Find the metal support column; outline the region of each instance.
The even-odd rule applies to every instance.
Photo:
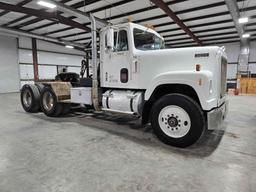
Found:
[[[38,69],[38,62],[37,47],[37,42],[35,38],[32,38],[32,51],[33,61],[34,77],[34,81],[38,81],[39,80]]]

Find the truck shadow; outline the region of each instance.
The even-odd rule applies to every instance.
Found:
[[[142,126],[140,120],[136,118],[118,114],[112,114],[98,113],[100,114],[93,113],[89,113],[73,112],[68,114],[64,117],[54,118],[45,117],[44,114],[33,115],[36,117],[47,121],[54,122],[71,122],[78,123],[83,126],[98,130],[107,132],[110,134],[122,137],[127,140],[134,142],[141,145],[153,147],[170,154],[175,153],[187,157],[201,158],[209,156],[217,149],[225,132],[224,130],[215,130],[213,131],[207,130],[202,138],[198,142],[191,146],[186,148],[179,148],[167,145],[161,142],[154,134],[151,125]]]
[[[193,145],[189,147],[185,148],[179,148],[167,145],[158,140],[154,134],[151,125],[142,126],[140,120],[134,118],[120,115],[113,115],[105,114],[101,115],[95,114],[94,113],[93,118],[106,121],[110,121],[118,125],[122,125],[122,128],[128,129],[139,132],[138,136],[132,137],[134,138],[128,137],[126,133],[120,135],[120,133],[117,134],[141,144],[148,145],[155,147],[160,147],[161,149],[165,149],[169,151],[181,154],[187,156],[201,157],[205,157],[209,156],[216,150],[220,143],[225,132],[225,129],[219,130],[206,130],[203,137],[199,141]],[[111,133],[115,134],[115,132],[111,131]],[[223,126],[226,127],[226,125]]]

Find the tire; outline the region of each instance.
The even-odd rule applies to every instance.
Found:
[[[157,101],[155,103],[152,108],[151,119],[151,124],[157,137],[166,144],[178,147],[187,147],[195,143],[201,137],[204,132],[206,127],[204,115],[202,110],[200,106],[191,98],[187,96],[180,94],[169,94],[162,97]]]
[[[44,87],[45,86],[41,83],[37,83],[35,84],[39,91],[39,92],[41,96],[42,91]],[[40,106],[39,112],[42,112],[41,105]],[[39,102],[40,104],[40,101]]]
[[[22,87],[20,97],[22,106],[25,111],[29,113],[37,113],[40,109],[40,95],[39,91],[35,85],[31,84],[26,84]]]
[[[62,115],[65,115],[69,113],[71,108],[71,105],[67,103],[63,103],[62,105],[63,105]]]
[[[40,95],[42,91],[44,87],[45,86],[41,83],[37,83],[34,85],[36,85],[40,93]]]
[[[50,86],[46,86],[42,89],[40,101],[41,105],[41,108],[45,115],[49,116],[50,117],[57,117],[61,115],[63,110],[63,106],[62,104],[57,102],[57,98],[54,92]]]

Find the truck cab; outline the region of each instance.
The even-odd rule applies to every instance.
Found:
[[[164,39],[153,29],[132,23],[126,23],[118,25],[105,27],[100,31],[100,70],[101,72],[100,83],[104,93],[102,101],[103,106],[102,110],[141,115],[144,123],[151,122],[151,124],[160,127],[158,134],[161,139],[169,143],[169,139],[162,139],[166,138],[166,134],[172,137],[176,137],[175,132],[179,135],[177,128],[183,126],[176,121],[181,121],[174,112],[166,115],[162,114],[163,122],[159,121],[159,114],[157,118],[157,123],[152,122],[154,108],[157,102],[165,97],[164,103],[177,98],[183,97],[184,100],[189,99],[191,103],[195,104],[199,111],[193,111],[203,118],[205,128],[212,129],[216,129],[220,128],[222,122],[225,117],[227,109],[226,88],[227,58],[224,49],[216,46],[170,49],[166,49],[164,43]],[[182,110],[176,112],[186,119],[187,114]],[[176,117],[171,119],[175,123],[174,130],[170,124],[170,115]],[[175,106],[174,109],[168,109],[162,112],[175,111]],[[188,121],[192,124],[192,120]],[[155,113],[161,113],[160,111]]]

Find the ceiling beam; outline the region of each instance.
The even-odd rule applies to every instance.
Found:
[[[90,11],[90,13],[93,13],[101,11],[108,9],[125,4],[136,0],[124,0],[122,1],[113,3],[109,5],[104,6]],[[53,22],[40,26],[30,29],[29,31],[32,31],[47,27],[57,24],[57,22]],[[84,4],[79,4],[79,7],[77,3],[73,5],[70,6],[77,9],[85,6],[89,4],[90,3],[92,3],[92,1],[85,1]],[[77,18],[74,16],[70,16],[72,17],[68,17],[68,19],[73,19]],[[90,22],[86,23],[83,24],[85,25],[90,25]],[[54,31],[48,33],[53,34],[56,32]],[[70,30],[70,28],[66,28],[66,30]],[[56,30],[57,32],[58,34],[58,30]],[[106,18],[105,20],[107,20]]]
[[[90,0],[92,1],[84,1],[77,3],[74,4],[68,7],[70,7],[76,9],[86,6],[93,3],[98,2],[94,0]],[[27,22],[21,23],[17,28],[23,27],[25,26],[34,24],[34,23],[42,21],[42,19],[36,20],[37,19],[32,20],[34,19],[31,20]],[[101,9],[104,10],[110,6],[117,6],[128,2],[129,1],[135,1],[133,0],[125,0],[120,2],[119,2],[108,5],[101,8],[96,9],[99,10]],[[40,26],[31,29],[28,31],[32,31],[47,27],[57,24],[59,23],[57,22],[53,22]],[[72,17],[69,17],[67,18],[71,20],[77,18],[76,16],[70,16]],[[63,14],[63,12],[61,11],[57,11],[56,14]],[[93,10],[89,12],[93,13],[95,11]],[[71,29],[68,26],[67,30]],[[60,1],[60,3],[65,3],[62,1]],[[83,24],[86,25],[88,24]],[[102,9],[103,8],[105,9]]]
[[[144,12],[156,9],[159,8],[155,5],[152,5],[148,6],[144,8],[138,9],[125,13],[123,13],[116,15],[105,18],[106,20],[110,20],[117,19],[123,17],[125,17],[133,15]],[[189,0],[177,0],[173,1],[174,0],[166,2],[167,5],[172,5],[188,1]]]
[[[225,0],[225,2],[232,18],[238,33],[241,38],[244,32],[244,28],[242,24],[241,26],[238,22],[239,17],[240,19],[240,13],[237,2],[236,0]]]
[[[22,7],[22,6],[27,4],[31,2],[33,0],[24,0],[15,5],[18,7]],[[5,15],[9,13],[11,11],[4,10],[6,11],[2,11],[0,14],[0,17]]]
[[[90,0],[84,1],[85,0],[81,1],[72,5],[69,5],[72,7],[76,9],[89,5],[98,1],[99,0]],[[37,30],[43,28],[48,27],[59,23],[57,22],[52,22],[50,23],[36,27],[28,30],[29,32]],[[68,17],[68,19],[73,19],[77,18],[74,16],[70,16],[72,17]],[[57,11],[57,14],[61,14],[61,11]],[[32,22],[31,24],[33,24]]]
[[[48,2],[49,2],[56,5],[58,10],[63,12],[66,13],[71,14],[71,15],[76,17],[79,18],[86,19],[90,20],[90,14],[85,12],[83,12],[77,9],[70,6],[68,6],[62,3],[55,0],[48,0]],[[105,20],[95,17],[96,23],[97,25],[101,26],[105,26],[109,23],[105,21]],[[33,0],[36,1],[38,0]]]
[[[165,12],[177,25],[181,27],[181,29],[185,31],[192,39],[200,45],[202,45],[202,43],[200,39],[196,37],[193,33],[179,18],[168,6],[166,3],[161,0],[149,0],[152,2]]]
[[[207,23],[203,23],[192,25],[187,26],[190,28],[202,27],[211,25],[224,24],[233,22],[233,20],[231,19],[227,19],[225,20],[214,21],[212,22]],[[163,27],[163,26],[167,26],[169,25],[168,21],[167,23],[163,23],[155,25],[154,24],[154,28]],[[178,30],[181,28],[176,28],[174,29]]]
[[[208,36],[201,40],[204,42],[207,41],[221,40],[230,39],[239,38],[238,34],[235,34],[231,36],[221,37],[220,37],[216,35],[216,37],[212,38],[214,37],[208,38]],[[190,39],[188,38],[181,38],[179,39],[175,39],[165,40],[166,43],[171,42],[173,42],[173,44],[183,42],[187,42],[185,41]]]
[[[124,13],[117,15],[105,18],[106,21],[117,18],[122,17],[129,15],[133,15],[138,13],[158,8],[155,6],[151,6],[149,7],[148,7],[140,9],[126,13]],[[93,10],[89,11],[90,13],[94,13],[108,9],[122,5],[135,1],[136,0],[124,0],[122,1],[113,3]],[[58,24],[55,22],[54,22],[33,28],[28,31],[32,31],[47,27],[52,26],[50,25]],[[174,2],[174,1],[167,2],[167,4],[174,4],[183,2],[189,0],[178,0]],[[56,31],[52,31],[44,34],[50,35],[49,34],[59,33],[61,31],[57,30],[54,30]],[[78,4],[73,4],[75,5],[71,5],[71,7],[76,8],[81,8],[76,5]],[[61,32],[66,30],[70,30],[71,28],[68,27],[63,29],[62,30]],[[72,16],[67,18],[72,19],[77,18],[73,16]],[[83,24],[85,25],[90,25],[90,22],[86,23]],[[84,5],[85,6],[88,2],[87,0]],[[76,36],[78,34],[73,34],[73,36]],[[79,4],[80,6],[82,5],[80,4]]]
[[[67,19],[68,18],[58,15],[57,15],[54,13],[42,11],[34,9],[22,7],[18,7],[14,5],[9,4],[0,2],[0,9],[16,12],[22,13],[38,17],[43,19],[52,20],[56,20],[60,23],[70,26],[74,28],[78,28],[86,31],[90,31],[91,30],[90,28],[75,21]]]
[[[31,17],[30,15],[24,15],[24,16],[13,20],[3,25],[3,26],[7,26],[6,27],[12,24],[14,24],[21,21]],[[64,3],[65,2],[72,1],[70,0],[64,0],[60,1]],[[39,9],[42,11],[48,10],[44,8],[45,9]],[[32,1],[34,0],[29,0]]]
[[[228,26],[226,27],[222,27],[209,29],[205,29],[201,30],[193,31],[195,35],[196,34],[200,33],[213,32],[227,30],[231,29],[229,30],[236,29],[232,26]],[[187,34],[185,33],[177,33],[175,34],[165,35],[163,36],[164,38],[169,37],[173,37]]]
[[[216,2],[218,3],[214,3],[201,6],[190,8],[174,12],[177,15],[181,14],[188,13],[201,10],[206,9],[214,8],[219,7],[225,5],[225,2]],[[147,18],[141,19],[135,21],[136,23],[145,22],[156,19],[159,19],[164,18],[169,16],[165,14],[160,14],[162,15],[159,15]],[[229,13],[228,11],[227,14]],[[172,24],[174,23],[173,21]]]
[[[216,6],[221,6],[225,5],[225,2],[217,2],[219,3],[215,3],[197,7],[198,8],[192,8],[186,9],[179,11],[175,12],[176,15],[180,14],[189,13],[198,10],[213,8],[218,7]],[[156,6],[150,6],[152,7],[148,7],[121,14],[106,18],[105,19],[107,20],[114,19],[122,17],[129,15],[131,15],[143,12],[157,8]],[[227,11],[225,12],[223,12],[215,14],[210,14],[205,16],[201,16],[192,18],[188,18],[181,21],[185,22],[203,19],[225,15],[227,15],[230,13]],[[139,20],[136,20],[132,22],[139,23],[156,19],[166,17],[168,16],[166,14],[158,16],[152,17],[151,17]],[[183,2],[188,0],[175,0],[177,1],[172,1],[166,2],[167,5],[171,5]],[[82,33],[79,33],[69,34],[62,37],[59,38],[63,38],[75,36],[79,35],[86,34],[86,32]],[[54,31],[53,31],[46,33],[45,34],[45,35],[57,33],[60,31],[58,30]],[[174,22],[168,22],[163,25],[171,25],[176,23]],[[70,28],[66,28],[66,30],[70,30]],[[85,23],[86,26],[89,23]],[[155,25],[154,25],[154,27],[159,27]],[[63,31],[65,31],[64,28]]]
[[[214,3],[193,8],[186,9],[179,11],[175,12],[175,14],[182,14],[200,10],[205,9],[214,8],[225,5],[225,2],[216,2],[218,3]],[[135,10],[130,12],[124,13],[110,17],[104,19],[109,20],[123,17],[128,15],[132,15],[143,12],[151,10],[158,8],[154,5],[154,6],[147,7],[140,9]],[[199,16],[197,17],[184,19],[183,22],[185,22],[197,20],[226,15],[230,14],[227,10],[226,12],[222,12],[214,14],[211,14],[203,16]],[[137,20],[133,21],[133,22],[138,23],[152,20],[160,18],[166,17],[166,14],[158,16],[152,17],[150,17],[145,19]],[[68,27],[60,30],[51,31],[43,34],[46,35],[62,32],[73,28]],[[32,31],[46,27],[47,27],[57,23],[53,23],[55,22],[36,27],[29,30],[27,31]],[[167,5],[171,5],[184,2],[188,0],[175,0],[177,1],[172,1],[166,2]],[[68,34],[67,37],[78,36],[76,35],[81,35],[82,33],[75,33],[73,34]],[[167,22],[169,23],[165,23],[161,26],[172,25],[170,24],[175,24],[175,22]],[[101,7],[101,8],[94,10],[90,11],[93,13],[98,11],[102,9],[107,7]],[[161,25],[160,23],[159,26],[155,24],[155,27],[160,27]],[[84,23],[84,25],[88,25],[91,23]],[[116,6],[116,4],[112,4],[112,6]],[[70,19],[74,19],[71,16]],[[65,36],[62,37],[65,38]],[[240,1],[242,0],[237,0]],[[88,2],[87,0],[86,3]]]
[[[38,39],[52,42],[57,43],[59,43],[63,45],[72,45],[76,47],[81,49],[85,48],[85,45],[79,43],[75,43],[70,41],[65,41],[63,40],[50,37],[38,35],[38,34],[31,33],[21,30],[14,29],[7,27],[0,26],[0,32],[2,32],[8,34],[13,34],[18,36],[22,36],[34,38]]]

